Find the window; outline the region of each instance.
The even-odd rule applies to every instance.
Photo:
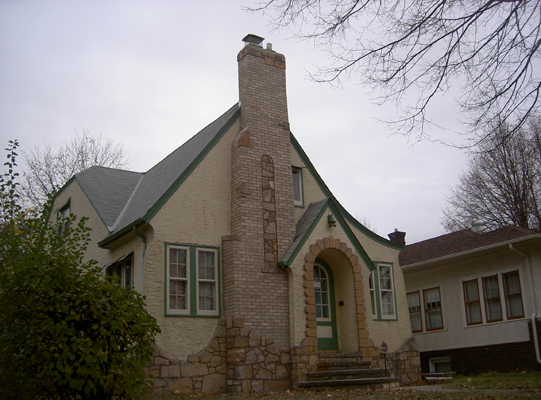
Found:
[[[397,317],[396,312],[396,305],[394,287],[394,282],[393,265],[390,263],[384,263],[374,262],[376,269],[371,272],[369,276],[369,284],[370,298],[372,309],[372,314],[374,319],[385,320],[394,319]]]
[[[423,290],[425,311],[425,317],[426,329],[427,331],[439,329],[443,329],[443,324],[440,293],[439,287],[438,287],[426,290]]]
[[[509,271],[503,271],[484,276],[473,277],[466,280],[462,281],[463,292],[465,308],[465,321],[467,325],[476,325],[486,323],[491,323],[504,321],[521,318],[524,318],[525,314],[522,297],[521,284],[519,270],[513,270]]]
[[[383,319],[387,318],[395,318],[395,309],[394,292],[392,270],[392,266],[388,264],[379,264],[378,266],[380,298],[381,310],[381,316]]]
[[[500,296],[499,286],[497,274],[493,276],[485,277],[484,276],[483,281],[485,307],[487,322],[494,322],[503,320],[502,315]]]
[[[112,264],[107,266],[106,267],[106,274],[109,276],[118,276],[120,285],[127,288],[133,288],[133,258],[131,254],[121,258]]]
[[[57,212],[57,231],[59,236],[64,236],[68,230],[69,228],[70,206],[70,201],[68,201],[68,203],[60,209]]]
[[[426,332],[440,330],[444,329],[443,322],[443,315],[440,286],[407,293],[407,299],[411,325],[413,334],[414,333]]]
[[[372,316],[375,317],[377,316],[376,309],[376,300],[375,296],[374,279],[374,274],[372,271],[369,276],[369,284],[370,298],[371,306]]]
[[[410,319],[412,328],[412,332],[422,332],[422,322],[420,300],[419,291],[408,293],[407,296],[408,306],[410,315]]]
[[[302,170],[303,169],[294,167],[292,171],[293,181],[294,204],[296,206],[304,206],[303,201],[303,197],[302,174]]]
[[[316,315],[316,319],[320,321],[331,321],[330,299],[329,286],[329,280],[324,268],[316,264],[314,266],[314,289],[315,299]]]
[[[467,325],[472,325],[482,323],[481,309],[480,305],[479,290],[477,279],[463,282],[463,286],[464,296],[466,315]]]
[[[166,315],[182,315],[219,316],[219,285],[218,250],[213,248],[176,245],[166,245]]]
[[[502,274],[503,278],[503,282],[507,315],[508,319],[520,318],[524,317],[523,305],[522,302],[521,289],[518,271],[514,271]]]

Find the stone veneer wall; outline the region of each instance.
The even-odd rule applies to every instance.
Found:
[[[404,383],[420,381],[422,379],[421,374],[421,368],[420,353],[415,338],[411,335],[399,349],[394,352],[383,354],[382,352],[376,356],[371,357],[373,367],[382,368],[386,367],[389,372],[389,376],[400,378],[400,382]]]
[[[153,384],[151,395],[176,394],[221,393],[229,391],[234,392],[261,392],[286,390],[292,386],[292,358],[289,349],[281,349],[272,341],[244,327],[244,321],[240,318],[221,318],[213,338],[208,345],[197,354],[190,355],[186,361],[168,358],[164,352],[157,348],[151,365],[144,368],[143,372],[145,377],[150,378]],[[301,360],[301,355],[293,355],[295,359]]]

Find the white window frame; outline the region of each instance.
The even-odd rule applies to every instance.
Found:
[[[106,275],[110,276],[115,275],[119,276],[120,283],[121,287],[127,288],[134,288],[134,265],[133,258],[133,254],[126,256],[122,258],[118,261],[106,267]],[[128,274],[126,270],[126,265],[129,261],[131,267]],[[129,275],[130,284],[128,286],[126,283],[126,277]],[[120,274],[117,273],[117,270],[120,266]]]
[[[190,248],[187,246],[171,245],[166,246],[166,289],[166,306],[167,314],[174,315],[190,315],[190,281],[191,283],[190,274]],[[175,280],[179,280],[186,281],[186,309],[172,309],[170,306],[170,283],[171,279]],[[186,278],[170,278],[170,253],[172,249],[182,250],[186,251]]]
[[[371,271],[369,275],[369,282],[370,302],[372,315],[373,319],[377,319],[377,307],[376,294],[374,278],[375,278],[374,271]]]
[[[377,263],[378,274],[379,290],[378,297],[379,295],[380,313],[380,318],[384,320],[387,319],[396,319],[396,298],[394,282],[394,272],[393,265],[389,263]],[[391,298],[392,314],[383,314],[383,292],[391,293]],[[389,268],[390,289],[382,289],[382,274],[381,272],[382,268]]]
[[[302,168],[297,167],[293,167],[292,170],[293,187],[294,203],[295,206],[303,207],[304,205],[303,192],[303,183]],[[297,200],[295,197],[295,184],[296,180],[298,185],[299,191],[299,197]]]
[[[424,328],[426,332],[440,331],[444,329],[445,325],[444,321],[443,306],[441,286],[431,287],[423,290],[423,304],[425,321]],[[428,322],[427,313],[432,310],[437,310],[435,309],[439,309],[441,320],[441,327],[430,328],[428,327],[429,323]],[[439,307],[432,307],[427,309],[426,304],[427,304],[426,299],[426,292],[438,289],[439,299]]]
[[[521,266],[512,266],[512,267],[496,270],[487,271],[483,273],[464,277],[458,279],[461,292],[462,302],[462,314],[464,327],[471,328],[521,320],[525,319],[528,314],[527,305],[524,300],[524,291],[523,272]],[[520,294],[523,308],[523,317],[508,317],[508,312],[506,300],[504,283],[503,279],[503,275],[508,274],[517,271],[521,290]],[[487,322],[487,315],[486,311],[484,290],[483,283],[483,278],[487,278],[496,275],[497,277],[499,288],[500,302],[502,315],[502,319],[489,322]],[[477,280],[479,292],[481,315],[481,323],[473,324],[468,325],[465,304],[465,296],[463,283],[474,280]]]
[[[196,284],[197,314],[200,315],[205,315],[214,316],[219,315],[218,286],[218,253],[216,249],[208,248],[196,248]],[[199,292],[200,282],[214,282],[214,310],[201,310],[199,302]],[[211,253],[215,254],[214,255],[214,280],[201,279],[199,276],[199,252]]]

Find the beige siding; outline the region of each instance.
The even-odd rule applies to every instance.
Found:
[[[502,253],[488,257],[479,258],[475,257],[465,261],[450,263],[444,266],[416,271],[405,270],[406,276],[406,287],[408,292],[426,289],[439,286],[441,293],[444,329],[436,331],[414,334],[421,351],[480,346],[503,343],[529,341],[527,323],[533,309],[531,290],[525,259],[507,250]],[[467,326],[461,281],[517,269],[519,270],[525,315],[523,319],[498,322],[479,325]],[[540,264],[535,265],[535,259],[539,260],[539,253],[537,252],[530,256],[530,263],[535,277],[540,281],[539,270]],[[505,313],[503,290],[500,286],[502,306],[502,312]],[[481,302],[481,307],[484,307],[482,299],[482,287],[479,287]],[[425,328],[425,322],[423,317],[423,328]],[[422,291],[420,294],[422,303]]]

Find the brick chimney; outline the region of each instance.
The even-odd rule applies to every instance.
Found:
[[[405,245],[406,244],[405,240],[406,232],[402,232],[397,230],[399,229],[395,229],[393,233],[388,234],[388,236],[391,242],[401,245]]]
[[[246,328],[253,329],[284,347],[289,347],[289,299],[287,274],[276,265],[292,243],[295,235],[294,206],[290,138],[286,92],[285,57],[271,49],[269,44],[265,50],[261,45],[263,38],[249,34],[243,39],[245,46],[237,56],[239,75],[239,94],[241,107],[240,130],[232,143],[231,168],[231,237],[224,244],[224,310],[227,317],[242,317]]]

